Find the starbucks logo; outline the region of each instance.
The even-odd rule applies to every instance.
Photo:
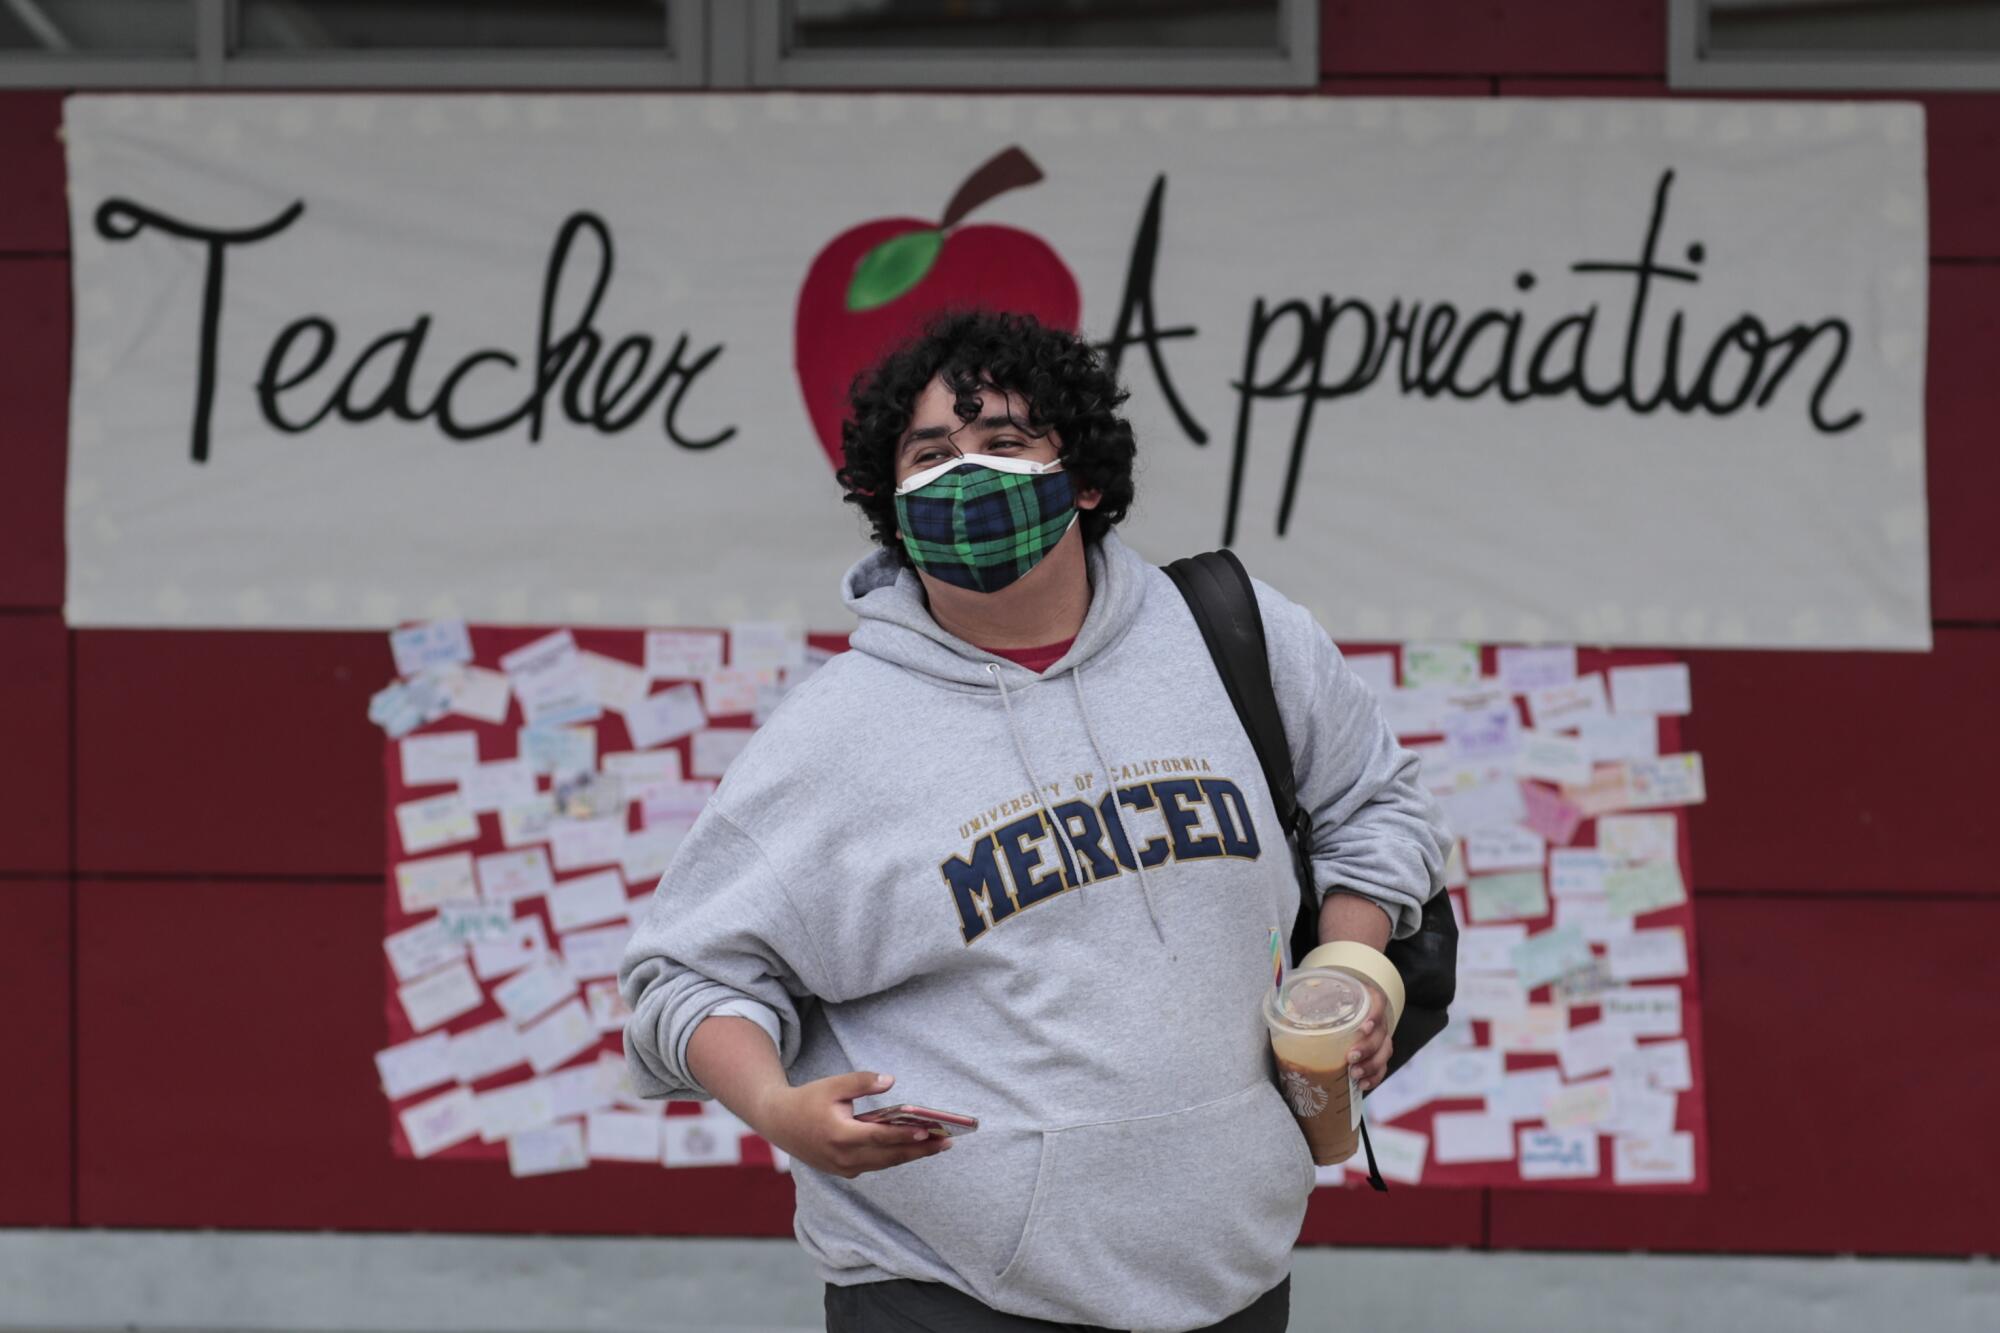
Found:
[[[1285,1071],[1282,1076],[1283,1089],[1296,1115],[1301,1119],[1315,1117],[1325,1109],[1328,1099],[1325,1091],[1294,1071]]]

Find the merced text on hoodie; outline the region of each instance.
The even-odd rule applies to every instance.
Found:
[[[1186,604],[1167,576],[1109,534],[1088,549],[1091,606],[1070,651],[1041,676],[950,636],[929,615],[917,576],[878,550],[847,573],[844,592],[860,623],[846,651],[794,689],[738,759],[686,839],[637,926],[621,971],[628,1060],[644,1096],[706,1097],[685,1064],[694,1027],[725,1005],[771,1032],[793,1085],[862,1068],[895,1074],[894,1093],[857,1106],[908,1101],[978,1116],[982,1127],[946,1153],[848,1180],[795,1165],[797,1238],[831,1284],[905,1278],[947,1283],[1002,1311],[1047,1320],[1166,1331],[1200,1328],[1241,1309],[1284,1278],[1315,1176],[1308,1149],[1273,1081],[1260,1001],[1270,983],[1270,931],[1289,937],[1300,891],[1261,770]],[[1441,883],[1448,837],[1411,752],[1397,745],[1370,694],[1308,612],[1261,583],[1257,591],[1301,803],[1313,812],[1316,883],[1372,898],[1406,936]]]

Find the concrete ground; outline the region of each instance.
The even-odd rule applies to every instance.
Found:
[[[788,1241],[26,1230],[0,1232],[0,1330],[303,1330],[328,1333],[810,1333],[822,1329],[819,1288],[798,1248]],[[1350,1330],[1372,1333],[1663,1333],[1669,1329],[1705,1333],[1866,1333],[1919,1328],[1925,1333],[1989,1333],[2000,1328],[2000,1269],[1989,1262],[1540,1254],[1313,1248],[1299,1251],[1294,1270],[1293,1333]]]

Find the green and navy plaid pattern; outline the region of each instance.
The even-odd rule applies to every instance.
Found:
[[[1010,473],[969,463],[908,494],[895,497],[901,539],[917,568],[941,580],[976,591],[995,592],[1029,572],[1065,536],[1074,516],[1074,497],[1069,477],[1062,470],[1038,474]]]

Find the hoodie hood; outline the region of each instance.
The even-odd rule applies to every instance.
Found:
[[[1092,604],[1069,652],[1039,675],[949,634],[931,616],[917,572],[901,565],[890,551],[877,549],[851,567],[842,580],[843,600],[861,622],[849,641],[853,649],[908,670],[946,688],[992,694],[996,683],[989,666],[995,663],[1011,682],[1056,678],[1115,648],[1137,618],[1153,568],[1110,531],[1099,540],[1085,544]]]

